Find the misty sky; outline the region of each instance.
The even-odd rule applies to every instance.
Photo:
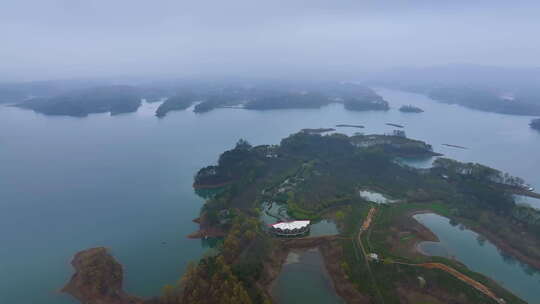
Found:
[[[504,66],[540,66],[540,1],[432,0],[389,1],[257,0],[199,1],[147,0],[2,0],[0,6],[0,80],[5,81],[58,78],[153,75],[158,76],[211,75],[275,76],[304,75],[346,75],[398,66],[422,66],[455,63],[468,63]]]

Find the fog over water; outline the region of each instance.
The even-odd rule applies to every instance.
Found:
[[[416,1],[291,1],[180,1],[167,0],[156,2],[137,0],[120,0],[116,1],[20,0],[0,3],[0,36],[2,40],[0,51],[0,81],[36,80],[86,77],[137,76],[165,76],[221,75],[324,78],[329,77],[358,77],[367,72],[399,66],[427,66],[436,64],[463,63],[504,66],[537,66],[540,41],[536,39],[540,26],[537,20],[540,10],[538,1]]]
[[[304,128],[335,128],[341,133],[389,134],[399,129],[412,138],[425,141],[443,156],[465,162],[478,162],[522,178],[540,192],[540,132],[534,130],[536,117],[540,117],[540,1],[470,0],[439,1],[431,0],[330,1],[316,0],[230,1],[136,0],[8,0],[0,1],[0,245],[0,303],[73,304],[74,298],[58,292],[74,272],[69,262],[77,251],[103,245],[124,265],[126,292],[146,298],[160,295],[165,284],[174,284],[190,264],[208,253],[209,241],[186,238],[200,227],[192,220],[200,215],[205,199],[193,191],[194,176],[202,167],[216,163],[220,155],[242,137],[254,145],[273,144]],[[341,303],[324,269],[320,251],[310,251],[296,256],[297,261],[286,265],[274,292],[283,301],[297,302],[297,288],[303,288],[310,303]],[[514,270],[502,284],[526,299],[540,299],[530,288],[540,287],[539,274],[528,275],[491,247],[482,260],[484,267],[470,268],[498,281],[509,268]],[[311,236],[338,234],[336,221],[324,219],[312,225]],[[436,157],[400,160],[406,165],[428,168]],[[519,202],[540,210],[540,200],[517,196]],[[410,105],[418,106],[426,113],[404,113],[399,108]],[[458,255],[468,265],[470,255]],[[448,224],[433,220],[441,230]],[[477,245],[466,235],[465,244]],[[452,233],[454,226],[442,232]]]

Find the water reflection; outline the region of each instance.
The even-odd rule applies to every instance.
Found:
[[[415,215],[414,218],[422,224],[429,228],[439,238],[440,242],[423,242],[418,245],[419,250],[428,255],[441,256],[458,260],[463,263],[472,270],[483,274],[493,279],[503,286],[511,291],[518,296],[531,303],[536,303],[540,302],[540,293],[536,292],[540,289],[540,273],[529,266],[518,261],[512,257],[499,251],[497,247],[480,235],[460,225],[455,226],[451,225],[449,219],[432,213]]]
[[[335,292],[330,278],[324,265],[323,257],[318,249],[310,249],[303,251],[296,251],[290,252],[285,263],[282,268],[281,272],[277,278],[272,289],[272,294],[276,301],[281,304],[298,303],[323,304],[345,303]]]

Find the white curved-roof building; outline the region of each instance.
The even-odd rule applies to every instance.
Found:
[[[305,234],[309,230],[310,220],[301,220],[299,221],[281,222],[274,224],[270,225],[270,229],[274,234],[284,236],[296,236]]]
[[[289,230],[307,228],[305,227],[309,226],[310,222],[309,220],[303,220],[299,221],[281,222],[271,225],[274,228],[278,228],[284,230]]]

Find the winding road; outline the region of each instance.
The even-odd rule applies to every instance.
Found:
[[[424,263],[416,264],[406,263],[388,260],[384,261],[388,263],[406,265],[416,267],[421,267],[429,269],[439,269],[455,277],[484,294],[498,303],[503,304],[507,303],[502,298],[498,298],[490,289],[481,283],[463,274],[451,267],[441,263]],[[369,211],[358,233],[357,239],[363,254],[366,265],[378,294],[381,303],[385,303],[383,299],[371,270],[368,257],[361,239],[362,233],[370,228],[377,210],[378,208],[372,207]]]

